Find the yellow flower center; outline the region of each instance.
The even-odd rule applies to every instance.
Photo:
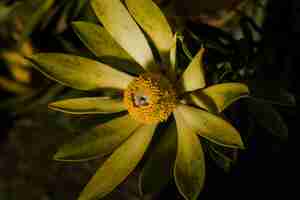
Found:
[[[148,124],[165,121],[168,118],[175,108],[177,102],[176,93],[168,79],[163,76],[159,74],[153,73],[144,73],[139,76],[132,81],[128,86],[124,93],[124,103],[130,115],[135,119],[143,123]]]

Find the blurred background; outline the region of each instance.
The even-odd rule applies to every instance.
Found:
[[[254,0],[155,0],[167,17],[174,30],[180,33],[179,44],[179,60],[183,63],[203,45],[210,52],[205,60],[209,84],[231,81],[241,81],[247,83],[251,90],[251,98],[242,100],[229,107],[223,114],[239,129],[247,149],[237,153],[222,149],[215,151],[208,150],[206,186],[198,199],[228,198],[233,199],[258,198],[278,198],[283,195],[288,198],[289,169],[288,158],[288,133],[296,133],[296,103],[299,99],[299,94],[295,63],[297,51],[293,49],[299,35],[299,2],[295,1]],[[58,147],[82,131],[96,124],[108,120],[106,116],[75,117],[49,110],[47,106],[49,102],[64,98],[97,95],[71,89],[53,82],[37,72],[26,58],[37,52],[64,52],[94,58],[72,31],[71,22],[80,20],[98,23],[89,5],[89,0],[0,0],[0,174],[0,200],[74,200],[100,164],[100,160],[78,163],[63,163],[51,160]],[[173,182],[161,191],[141,197],[138,195],[137,188],[138,169],[110,195],[104,199],[181,199]]]

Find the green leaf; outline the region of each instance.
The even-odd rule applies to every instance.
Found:
[[[51,109],[71,114],[104,114],[120,112],[126,110],[126,109],[121,99],[114,99],[107,97],[86,97],[84,98],[76,98],[64,100],[57,101],[49,104],[49,106]]]
[[[176,125],[174,121],[167,129],[159,139],[159,141],[154,147],[153,151],[150,151],[149,157],[146,162],[140,174],[139,181],[139,189],[141,194],[145,194],[157,192],[169,183],[173,176],[173,167],[175,160],[176,156],[177,134]]]
[[[58,53],[41,53],[34,55],[30,58],[36,66],[38,70],[48,77],[62,84],[81,90],[90,90],[102,88],[125,89],[129,83],[134,78],[129,75],[114,69],[109,66],[99,62],[89,59],[77,56]]]
[[[205,50],[204,48],[201,48],[182,75],[181,80],[180,78],[180,83],[184,92],[192,91],[206,87],[205,86],[205,76],[203,62],[203,57]]]
[[[24,26],[24,30],[22,31],[21,40],[22,41],[26,40],[27,36],[28,38],[29,36],[35,28],[37,24],[43,20],[43,17],[52,6],[55,2],[54,0],[42,0],[44,1],[39,1],[39,5],[40,4],[38,8],[34,10],[33,14],[31,15],[30,19],[26,20],[26,22]]]
[[[149,36],[158,50],[161,57],[163,59],[164,63],[169,64],[169,52],[173,42],[173,36],[171,28],[167,20],[162,12],[158,6],[151,0],[125,0],[125,4],[128,6],[129,11],[137,22],[141,27]]]
[[[175,110],[175,116],[178,133],[177,144],[177,152],[175,164],[174,171],[175,182],[179,191],[184,197],[187,200],[196,200],[204,185],[205,177],[205,160],[203,151],[202,146],[194,130],[193,130],[187,126],[187,121],[183,117],[181,111]]]
[[[223,84],[219,84],[213,85],[202,90],[196,91],[192,93],[193,99],[194,99],[193,103],[202,108],[206,108],[201,103],[201,97],[202,99],[204,95],[205,96],[209,98],[213,101],[217,108],[218,112],[221,112],[231,104],[241,98],[249,95],[249,90],[247,86],[247,85],[240,83],[221,83]]]
[[[98,25],[81,21],[71,23],[75,32],[81,40],[87,47],[88,49],[104,62],[110,58],[112,60],[120,60],[120,64],[116,65],[114,61],[114,63],[108,62],[107,63],[115,67],[119,67],[121,70],[126,71],[137,74],[143,71],[143,70],[128,54],[111,36],[104,28]]]
[[[239,134],[239,133],[231,124],[219,117],[206,111],[189,106],[181,104],[177,106],[177,112],[179,112],[191,130],[192,130],[201,136],[207,139],[212,142],[228,147],[233,148],[244,148],[243,143]]]
[[[134,169],[138,163],[142,158],[144,153],[149,145],[156,127],[156,125],[146,125],[142,126],[136,130],[134,134],[129,138],[117,149],[113,153],[104,163],[97,171],[80,195],[79,200],[90,200],[99,199],[103,197],[109,193],[117,187]]]
[[[81,12],[86,6],[86,4],[87,4],[89,0],[78,0],[76,1],[75,2],[75,6],[74,10],[72,14],[72,18],[74,18],[78,17]]]
[[[288,140],[288,129],[280,114],[274,109],[272,105],[269,104],[262,101],[258,101],[252,98],[248,98],[250,99],[247,99],[248,111],[260,125],[266,129],[271,133],[276,136],[284,140]]]
[[[128,12],[124,5],[118,0],[92,0],[91,3],[93,9],[96,15],[101,22],[105,28],[124,50],[126,50],[135,60],[139,64],[146,69],[156,66],[154,63],[154,58],[150,47],[145,37],[140,29]]]
[[[119,117],[112,120],[103,124],[97,126],[91,130],[86,132],[81,135],[76,137],[73,141],[62,146],[56,154],[55,153],[54,159],[60,161],[83,161],[97,158],[102,157],[110,153],[115,149],[133,133],[140,125],[136,120],[132,119],[129,115],[124,115],[126,116]]]

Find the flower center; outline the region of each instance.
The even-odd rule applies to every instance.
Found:
[[[124,93],[124,103],[130,115],[135,119],[140,122],[148,124],[165,121],[168,118],[175,108],[177,102],[176,93],[168,79],[160,74],[152,73],[144,73],[139,76],[132,81],[128,86]]]

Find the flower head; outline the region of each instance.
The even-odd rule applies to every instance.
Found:
[[[164,77],[160,74],[149,73],[145,73],[140,75],[131,82],[128,86],[124,93],[124,103],[130,115],[135,119],[140,122],[148,124],[166,121],[171,114],[175,108],[177,103],[175,90],[173,88],[169,80]]]
[[[176,65],[176,36],[172,31],[166,19],[158,7],[150,0],[124,0],[125,5],[119,0],[91,0],[91,6],[103,27],[85,22],[77,22],[73,24],[75,31],[83,42],[102,62],[96,61],[86,58],[64,54],[50,53],[36,54],[31,58],[39,70],[47,76],[57,81],[73,88],[82,90],[113,89],[123,91],[119,98],[107,97],[96,97],[78,98],[58,101],[50,104],[50,108],[60,111],[75,114],[107,114],[125,111],[123,116],[119,117],[100,125],[76,138],[70,143],[63,146],[55,156],[55,160],[68,161],[89,160],[111,154],[87,185],[79,197],[80,200],[87,200],[104,197],[120,184],[134,169],[142,158],[151,140],[157,126],[161,122],[169,126],[161,138],[156,150],[151,154],[142,171],[140,181],[140,192],[147,192],[149,184],[152,188],[163,186],[168,178],[174,177],[178,189],[185,199],[195,199],[203,187],[205,175],[204,155],[200,141],[202,137],[214,143],[232,148],[243,148],[243,143],[237,130],[230,124],[220,117],[218,113],[243,95],[248,94],[248,89],[246,85],[238,83],[227,83],[206,87],[203,64],[203,55],[205,51],[202,47],[182,74],[177,74]],[[148,35],[159,53],[160,61],[156,61],[144,33]],[[153,175],[165,180],[154,183],[151,182]],[[167,120],[172,114],[176,120]],[[116,61],[123,60],[121,67]]]

